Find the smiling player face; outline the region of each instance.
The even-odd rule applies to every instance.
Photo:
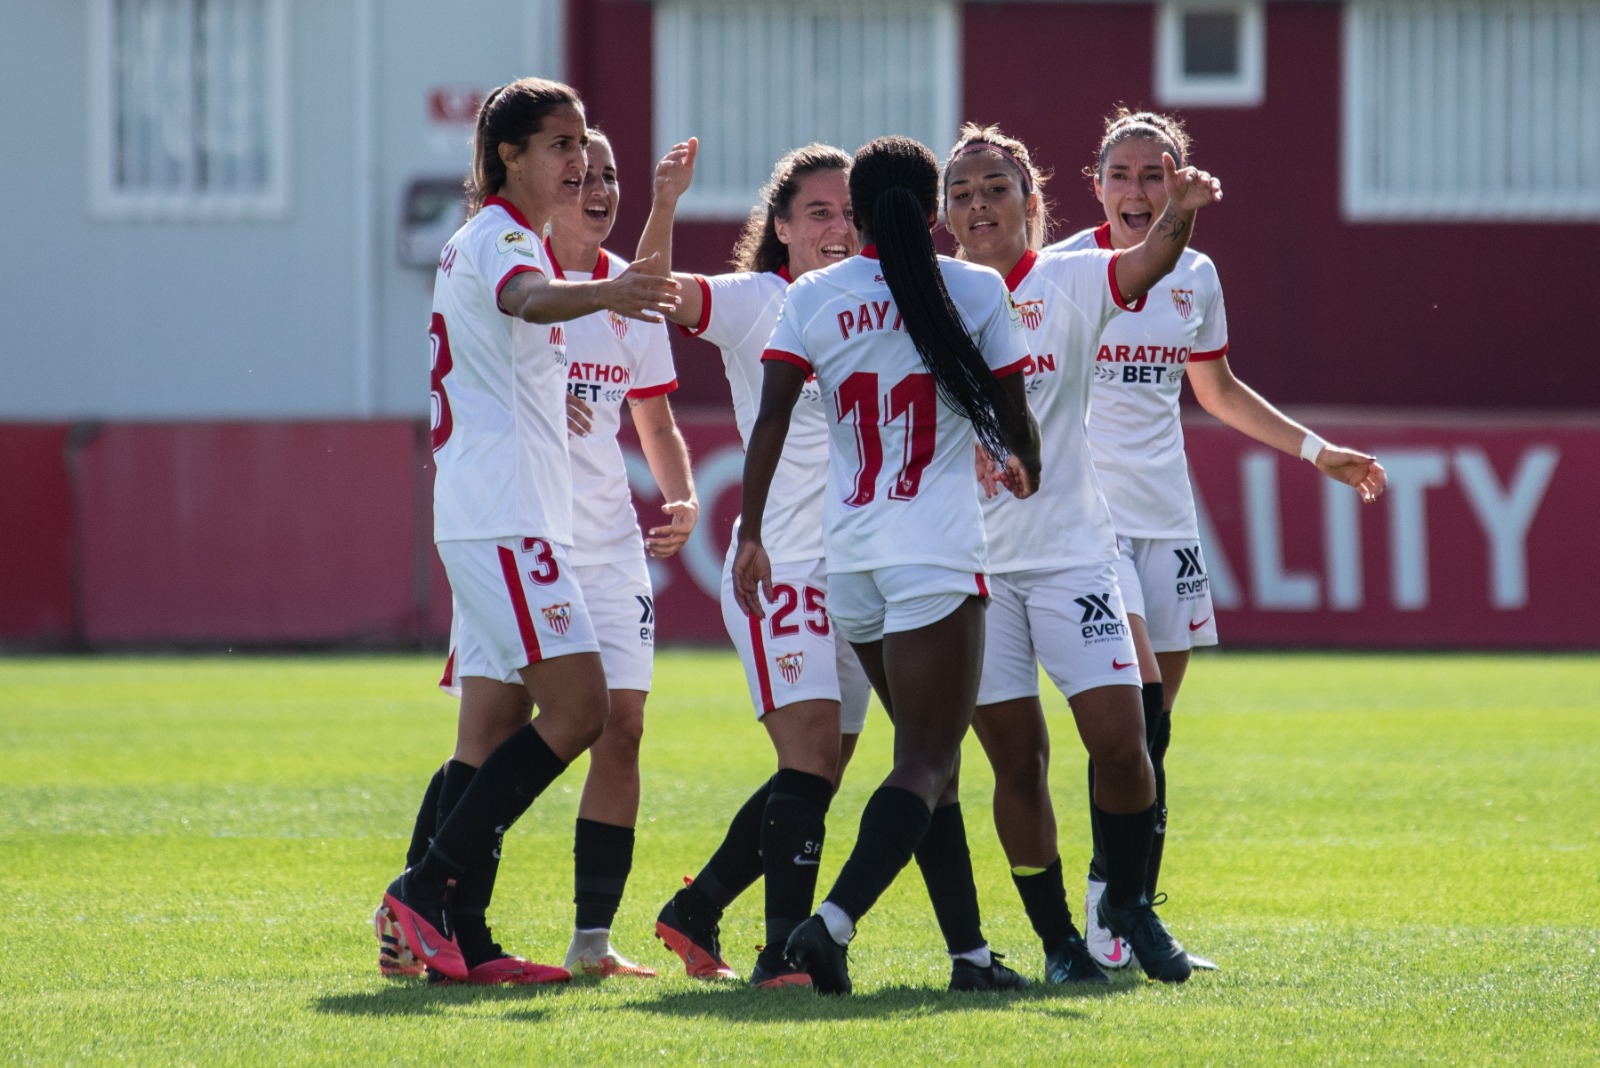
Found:
[[[619,198],[619,188],[613,155],[608,142],[597,138],[590,142],[587,151],[587,166],[579,197],[575,202],[563,206],[557,213],[556,227],[559,232],[594,246],[603,245],[614,225]]]
[[[848,182],[844,171],[831,169],[809,173],[800,179],[796,194],[790,204],[788,218],[775,219],[775,233],[787,247],[790,276],[796,279],[806,272],[849,258],[859,252],[859,243],[849,210]]]
[[[1150,137],[1133,137],[1112,146],[1094,183],[1097,197],[1102,203],[1109,224],[1112,246],[1117,249],[1129,248],[1143,241],[1150,228],[1166,208],[1168,199],[1163,181],[1162,152],[1177,154],[1171,146]]]
[[[1027,248],[1027,221],[1030,203],[1023,191],[1017,170],[995,153],[979,150],[961,156],[949,168],[946,175],[946,220],[948,229],[974,262],[1006,272],[1020,260]]]

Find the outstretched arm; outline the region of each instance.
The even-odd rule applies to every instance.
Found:
[[[666,394],[629,401],[631,414],[644,455],[654,478],[666,501],[660,510],[670,517],[669,525],[651,528],[646,535],[646,550],[652,557],[664,559],[676,553],[688,539],[696,524],[699,510],[686,444],[677,428]]]
[[[743,475],[743,490],[737,549],[733,566],[733,582],[736,601],[746,614],[756,618],[764,618],[763,593],[769,601],[773,595],[770,562],[762,544],[762,522],[771,482],[776,470],[786,438],[792,412],[806,380],[806,372],[799,367],[783,361],[769,360],[763,363],[764,375],[760,406],[748,440]]]
[[[624,316],[649,322],[657,322],[677,308],[679,301],[679,284],[676,280],[653,273],[655,262],[647,258],[633,263],[618,276],[601,280],[579,282],[551,279],[536,271],[524,271],[513,276],[499,293],[499,306],[507,313],[529,322],[542,324],[568,321],[607,309]]]
[[[1386,473],[1375,457],[1356,451],[1328,444],[1303,425],[1285,415],[1259,394],[1232,374],[1225,358],[1188,364],[1187,375],[1197,398],[1205,410],[1232,428],[1282,452],[1311,460],[1322,473],[1357,490],[1364,502],[1372,503],[1386,488]]]
[[[656,166],[651,210],[639,240],[636,255],[641,261],[656,256],[651,269],[660,274],[672,276],[680,282],[680,304],[666,315],[672,323],[692,327],[698,325],[702,311],[702,295],[690,275],[672,272],[672,233],[677,202],[692,183],[699,142],[692,136],[688,141],[676,144]]]
[[[1208,173],[1193,167],[1177,168],[1170,153],[1163,153],[1162,162],[1164,183],[1168,198],[1167,208],[1140,244],[1123,252],[1116,264],[1117,285],[1125,303],[1133,304],[1175,268],[1192,235],[1196,213],[1201,207],[1220,201],[1222,194],[1220,182]]]

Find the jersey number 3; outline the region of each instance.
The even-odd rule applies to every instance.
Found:
[[[440,313],[434,312],[431,318],[429,333],[432,344],[433,354],[431,377],[431,450],[436,453],[447,441],[453,430],[452,412],[443,379],[453,370],[453,365],[445,321]]]
[[[880,393],[878,374],[859,370],[846,377],[835,393],[838,422],[852,419],[859,461],[851,495],[844,502],[851,507],[860,507],[873,500],[884,459],[880,427],[905,419],[904,449],[900,467],[887,495],[894,500],[910,500],[919,493],[921,476],[934,456],[937,413],[936,388],[931,374],[913,373],[899,380],[885,395]]]

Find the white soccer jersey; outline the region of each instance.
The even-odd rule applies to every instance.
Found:
[[[826,401],[830,440],[830,464],[824,511],[824,537],[829,573],[860,572],[896,565],[923,564],[977,572],[986,569],[982,513],[974,490],[973,451],[976,438],[969,421],[938,399],[935,383],[904,328],[871,245],[859,256],[806,274],[792,286],[764,358],[788,361],[815,375]],[[991,269],[940,257],[946,287],[968,331],[996,375],[1020,372],[1029,358],[1024,331],[1001,278]]]
[[[665,325],[630,319],[607,309],[566,323],[568,391],[587,403],[593,412],[591,433],[568,441],[573,483],[573,516],[575,544],[569,558],[576,566],[611,563],[643,557],[643,539],[634,508],[622,451],[617,439],[623,399],[658,396],[675,390],[677,382]],[[628,267],[627,261],[603,250],[594,274],[564,270],[547,241],[546,247],[556,278],[577,281],[611,278]]]
[[[537,233],[509,201],[490,196],[481,210],[455,233],[442,252],[436,277],[430,335],[433,345],[432,394],[432,440],[436,468],[434,500],[435,541],[537,536],[568,546],[572,543],[571,477],[567,458],[565,400],[566,357],[563,325],[531,324],[503,312],[497,295],[515,274],[532,270],[550,277],[552,269]]]
[[[1090,380],[1096,343],[1105,327],[1121,310],[1137,310],[1123,304],[1114,278],[1117,253],[1098,250],[1036,254],[1029,250],[1006,279],[1025,330],[1031,356],[1024,366],[1029,404],[1040,425],[1042,437],[1041,485],[1037,493],[1021,501],[1005,491],[983,501],[991,572],[998,573],[1074,566],[1114,560],[1117,554],[1113,522],[1095,475],[1085,423],[1090,401]]]
[[[764,373],[760,361],[791,282],[786,268],[777,272],[737,273],[708,277],[694,276],[702,294],[702,314],[695,328],[681,327],[685,335],[703,337],[720,348],[733,400],[740,439],[746,445],[758,411]],[[828,423],[817,383],[808,380],[797,403],[769,495],[763,523],[764,546],[772,563],[814,560],[823,556],[822,523],[822,497],[828,462]]]
[[[1096,469],[1118,533],[1134,538],[1197,538],[1198,530],[1192,491],[1188,476],[1179,411],[1181,382],[1186,364],[1225,357],[1228,345],[1225,305],[1215,266],[1205,254],[1186,248],[1176,269],[1149,291],[1143,311],[1115,318],[1102,334],[1096,354],[1088,428]],[[1051,245],[1051,250],[1110,248],[1108,223]]]

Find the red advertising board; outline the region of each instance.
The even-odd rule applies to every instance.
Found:
[[[1593,608],[1596,585],[1572,551],[1600,518],[1600,422],[1406,416],[1367,420],[1306,416],[1326,438],[1376,453],[1388,468],[1390,487],[1380,502],[1363,507],[1352,490],[1322,477],[1303,461],[1284,456],[1207,419],[1186,428],[1193,482],[1202,511],[1202,541],[1223,642],[1244,646],[1434,647],[1600,649],[1600,620]],[[733,426],[722,420],[683,419],[704,509],[701,526],[679,559],[654,565],[659,640],[725,641],[717,598],[723,558],[738,499],[742,458]],[[627,452],[642,522],[660,505],[645,464],[631,444]]]

